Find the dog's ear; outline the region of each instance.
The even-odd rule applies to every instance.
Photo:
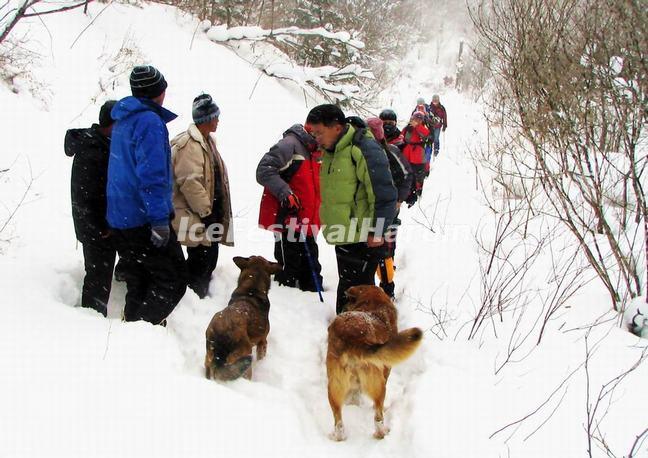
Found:
[[[267,272],[272,275],[282,271],[284,267],[280,264],[275,262],[268,262],[266,269]]]
[[[240,257],[241,256],[237,256],[233,258],[233,262],[242,270],[248,267],[250,258]]]
[[[363,288],[362,286],[354,286],[347,289],[344,294],[349,300],[350,303],[355,302],[358,297],[362,294]]]

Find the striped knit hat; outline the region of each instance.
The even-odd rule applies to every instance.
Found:
[[[168,85],[163,75],[155,67],[146,65],[147,66],[138,66],[134,67],[130,75],[130,84],[133,97],[139,97],[152,99],[157,97],[165,91]]]
[[[211,96],[207,94],[201,94],[194,99],[192,107],[192,116],[193,120],[196,125],[210,122],[212,119],[220,117],[220,109],[213,101]]]

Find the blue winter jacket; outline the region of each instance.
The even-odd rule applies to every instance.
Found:
[[[127,229],[145,225],[158,226],[168,224],[169,218],[173,211],[172,198],[172,187],[171,152],[166,124],[178,116],[148,99],[129,96],[121,100],[112,108],[111,115],[116,122],[112,130],[107,188],[107,221],[112,228]]]

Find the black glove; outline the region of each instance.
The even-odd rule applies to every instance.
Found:
[[[407,204],[409,209],[410,208],[417,202],[418,197],[416,192],[412,192],[405,201]]]
[[[151,242],[155,247],[160,248],[164,247],[168,244],[170,236],[170,229],[168,225],[164,226],[155,226],[151,228],[151,239],[150,237]]]
[[[202,218],[201,217],[201,221],[205,226],[205,228],[207,228],[211,226],[211,225],[219,222],[219,218],[218,217],[213,210],[210,214]]]

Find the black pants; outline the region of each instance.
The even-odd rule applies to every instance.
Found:
[[[199,245],[195,247],[187,247],[187,256],[188,286],[195,291],[198,296],[202,299],[208,295],[210,281],[212,273],[216,267],[218,259],[219,249],[219,244],[216,242],[212,242],[211,246]]]
[[[344,307],[348,301],[345,295],[345,291],[352,286],[363,285],[375,285],[375,276],[378,265],[381,259],[385,258],[385,248],[381,247],[369,248],[366,243],[354,243],[356,244],[339,245],[335,247],[338,269],[339,281],[337,290],[336,313],[340,313],[344,311]]]
[[[169,242],[165,247],[157,248],[150,242],[150,228],[145,226],[122,230],[115,230],[115,241],[119,255],[127,263],[128,271],[126,278],[127,290],[124,317],[126,321],[144,320],[156,324],[161,324],[173,310],[185,293],[187,279],[186,266],[183,252],[172,228]]]
[[[416,186],[416,194],[420,197],[422,193],[423,184],[426,177],[426,164],[411,164],[412,169],[414,173],[414,177]]]
[[[322,287],[321,264],[319,262],[319,251],[315,238],[311,236],[307,236],[304,241],[292,241],[288,240],[287,233],[282,233],[279,238],[275,243],[274,255],[278,263],[282,264],[283,268],[282,272],[275,274],[275,279],[279,284],[291,287],[297,287],[304,291],[317,291],[313,276],[313,272],[316,274],[320,287]],[[312,267],[309,260],[308,253],[312,262]]]
[[[89,243],[83,244],[83,250],[85,269],[85,275],[83,283],[81,305],[84,307],[91,308],[107,316],[107,306],[110,293],[114,266],[115,265],[116,251],[114,247],[109,241],[104,244],[98,243],[97,244]]]

